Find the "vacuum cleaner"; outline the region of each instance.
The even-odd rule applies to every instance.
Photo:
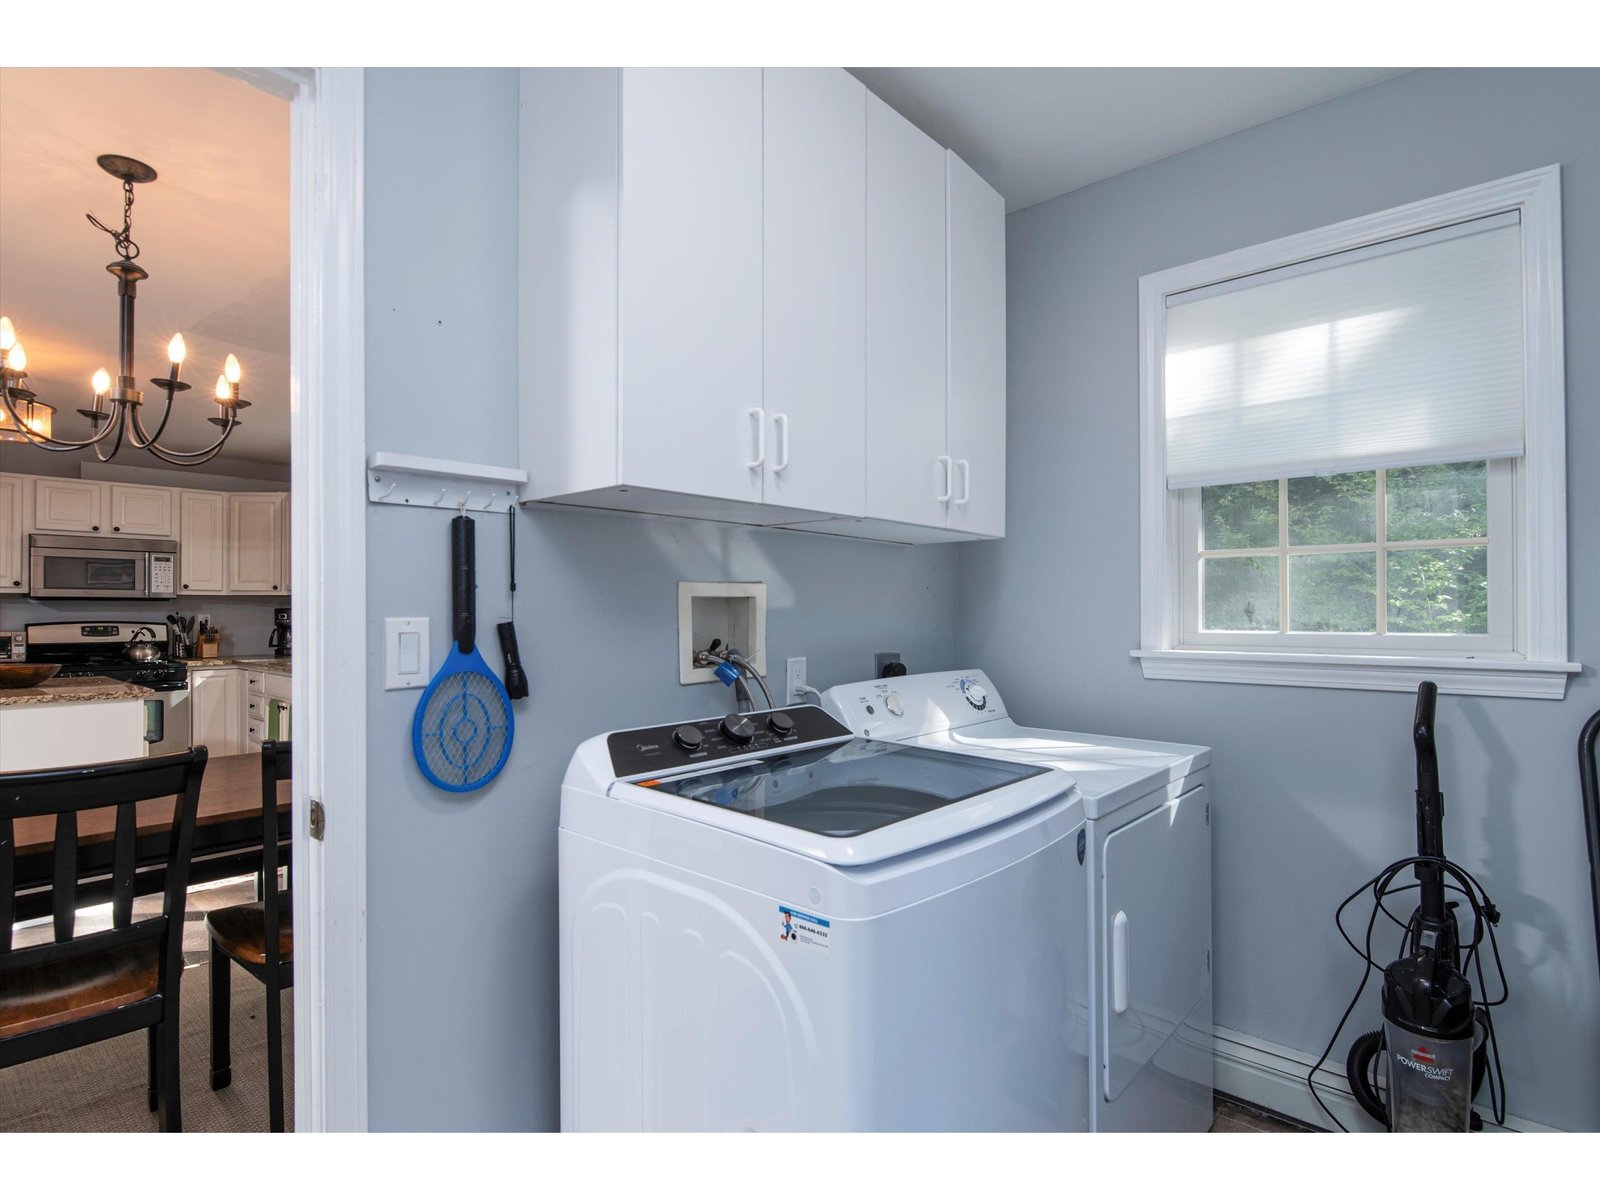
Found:
[[[1443,815],[1435,737],[1436,684],[1426,680],[1419,685],[1412,732],[1416,758],[1417,854],[1391,864],[1347,897],[1334,915],[1340,934],[1365,963],[1361,983],[1307,1081],[1317,1102],[1336,1125],[1345,1129],[1316,1092],[1315,1079],[1361,998],[1374,969],[1382,972],[1381,1002],[1382,1026],[1355,1039],[1346,1060],[1346,1074],[1355,1099],[1374,1120],[1394,1132],[1464,1132],[1481,1128],[1481,1119],[1473,1110],[1473,1100],[1487,1077],[1496,1124],[1504,1121],[1504,1084],[1490,1010],[1506,1001],[1508,990],[1494,931],[1501,915],[1475,878],[1444,855]],[[1398,956],[1385,965],[1374,960],[1371,941],[1380,915],[1403,929]],[[1344,914],[1351,904],[1368,893],[1373,901],[1362,946],[1345,929]],[[1384,901],[1407,890],[1418,892],[1418,904],[1408,920],[1400,920]],[[1498,995],[1490,1000],[1484,977],[1485,946],[1498,976]],[[1471,936],[1464,941],[1457,915],[1464,902],[1471,915]],[[1413,881],[1401,884],[1409,869]]]

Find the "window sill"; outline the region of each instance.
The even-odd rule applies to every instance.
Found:
[[[1435,681],[1441,693],[1563,700],[1568,676],[1582,671],[1579,663],[1533,662],[1521,659],[1262,652],[1234,650],[1160,649],[1131,651],[1140,662],[1145,679],[1176,680],[1410,692],[1425,678]]]

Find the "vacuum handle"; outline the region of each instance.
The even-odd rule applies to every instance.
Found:
[[[1417,791],[1419,796],[1439,796],[1439,777],[1435,736],[1435,718],[1437,687],[1435,683],[1426,680],[1419,683],[1413,727],[1413,738],[1417,762]]]

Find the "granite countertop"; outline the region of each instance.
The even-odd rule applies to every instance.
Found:
[[[292,675],[292,658],[271,656],[267,657],[246,657],[222,656],[213,658],[190,658],[174,660],[190,668],[200,668],[241,667],[260,670],[266,673]]]
[[[149,688],[100,676],[86,676],[63,679],[58,677],[30,688],[0,689],[0,708],[61,703],[77,703],[107,701],[138,700],[153,697],[158,693]]]

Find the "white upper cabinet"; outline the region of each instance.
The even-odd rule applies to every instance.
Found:
[[[105,520],[106,486],[97,482],[45,477],[38,477],[34,486],[34,529],[43,532],[99,533],[110,523]]]
[[[185,490],[179,493],[179,593],[193,595],[223,593],[227,586],[225,553],[227,512],[226,497],[223,493]]]
[[[1004,210],[997,193],[839,69],[630,69],[527,69],[521,73],[519,330],[522,464],[530,475],[522,499],[760,525],[794,526],[896,541],[952,540],[1000,535],[1004,500]]]
[[[174,489],[113,483],[108,486],[110,532],[114,534],[170,539],[174,536]]]
[[[867,96],[867,199],[866,515],[874,519],[938,527],[945,525],[953,472],[947,450],[946,403],[945,158],[943,148],[875,96]]]
[[[1003,537],[1005,516],[1006,378],[1005,212],[1003,198],[953,152],[947,152],[948,387],[949,452],[953,461],[953,484],[949,523],[951,528],[987,537]]]
[[[282,569],[282,521],[283,493],[228,493],[227,498],[227,531],[225,565],[227,591],[234,593],[269,594],[285,590]]]
[[[0,593],[15,593],[25,591],[27,561],[24,514],[24,501],[28,479],[14,474],[0,475]]]
[[[762,473],[749,467],[756,438],[747,411],[762,404],[761,300],[762,280],[761,71],[645,69],[622,71],[620,134],[620,481],[631,485],[735,500],[760,501]]]
[[[763,405],[768,423],[763,500],[792,507],[860,516],[865,510],[866,248],[866,89],[858,80],[839,69],[770,69],[764,72],[763,129]]]

